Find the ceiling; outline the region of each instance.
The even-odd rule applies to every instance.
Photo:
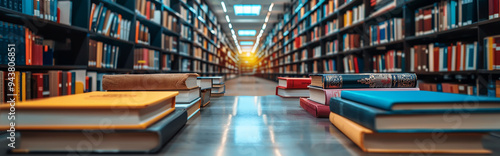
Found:
[[[222,29],[230,40],[234,43],[233,39],[231,36],[232,34],[225,16],[228,15],[239,42],[244,41],[251,41],[255,44],[257,36],[262,28],[263,24],[265,23],[265,19],[269,11],[268,11],[272,2],[274,5],[266,27],[262,35],[262,41],[264,38],[271,29],[274,24],[275,23],[279,22],[277,18],[279,14],[282,14],[284,9],[283,8],[285,3],[289,3],[290,0],[225,0],[224,1],[226,8],[227,12],[224,12],[221,3],[222,0],[206,0],[206,1],[217,17]],[[258,4],[262,6],[259,16],[236,16],[234,11],[233,4]],[[238,30],[256,30],[257,34],[254,36],[238,36]],[[248,48],[251,49],[255,45],[251,45],[245,46],[241,45],[242,51],[245,52],[251,50],[244,50]]]

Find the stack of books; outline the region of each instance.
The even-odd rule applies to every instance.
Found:
[[[500,98],[495,98],[426,91],[342,91],[341,98],[330,98],[330,121],[352,141],[365,152],[386,153],[417,153],[421,154],[448,153],[460,154],[464,153],[479,154],[487,154],[492,152],[482,146],[482,138],[490,132],[500,130],[500,125],[498,119],[500,115]]]
[[[7,130],[8,134],[16,137],[23,136],[17,139],[12,152],[19,153],[58,152],[78,153],[82,152],[97,153],[115,153],[128,152],[151,153],[157,152],[187,123],[187,114],[185,110],[175,110],[175,99],[179,92],[165,91],[143,91],[139,92],[129,91],[122,91],[118,92],[95,92],[33,100],[16,103],[15,115],[11,113],[11,107],[9,103],[0,105],[0,114],[6,118],[0,118],[0,129]],[[92,148],[80,148],[82,144],[92,144],[94,136],[98,136],[98,144],[93,144]]]
[[[197,80],[198,74],[190,73],[185,74],[135,74],[113,75],[105,75],[102,81],[103,89],[109,91],[177,91],[179,94],[175,98],[175,108],[186,109],[188,113],[188,119],[190,119],[195,115],[199,113],[201,105],[201,92],[200,88],[197,84]]]
[[[216,97],[224,96],[225,92],[225,89],[224,78],[220,76],[214,76],[210,77],[205,77],[203,78],[212,79],[212,83],[211,96]]]
[[[203,107],[207,106],[210,102],[211,92],[213,84],[213,79],[209,77],[198,77],[197,80],[198,87],[199,85],[201,89],[201,101],[202,107]]]
[[[310,98],[300,98],[300,104],[307,112],[316,117],[329,117],[330,111],[329,112],[330,100],[331,98],[340,97],[342,91],[351,90],[386,90],[396,91],[419,90],[419,88],[415,88],[417,79],[415,74],[315,74],[311,76],[312,82],[309,88]]]
[[[309,97],[309,91],[307,87],[311,82],[311,78],[298,78],[282,77],[278,77],[279,82],[277,87],[276,88],[276,95],[278,96],[287,98],[288,97]]]

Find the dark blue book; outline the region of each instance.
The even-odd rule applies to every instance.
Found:
[[[394,110],[405,110],[409,111],[424,110],[448,110],[453,109],[466,110],[491,109],[500,110],[500,98],[496,98],[449,93],[426,91],[342,91],[341,98],[364,104],[370,106],[389,111]]]
[[[500,117],[500,109],[482,109],[460,110],[455,110],[451,109],[447,110],[442,109],[416,110],[398,110],[390,111],[374,107],[364,104],[341,98],[332,98],[330,102],[330,111],[346,118],[362,126],[377,132],[386,133],[416,133],[439,132],[483,132],[500,131],[500,121],[496,120]],[[403,93],[408,91],[399,91]],[[344,95],[345,91],[341,93]],[[398,97],[396,95],[392,97]]]
[[[75,94],[76,80],[76,72],[71,72],[71,94]]]
[[[417,75],[409,73],[404,73],[384,74],[379,73],[375,74],[311,74],[311,86],[322,87],[320,88],[329,89],[354,88],[412,88],[416,87]],[[363,60],[358,60],[358,65],[361,71],[363,71]]]
[[[21,133],[23,141],[30,142],[35,139],[45,139],[47,144],[48,145],[34,144],[27,144],[24,146],[16,147],[16,150],[24,152],[35,153],[76,153],[80,152],[91,153],[157,153],[171,138],[175,136],[180,129],[186,124],[188,116],[186,110],[182,109],[177,109],[161,120],[145,129],[117,130],[61,130],[39,131],[22,131]],[[98,134],[103,137],[99,142],[99,146],[94,146],[90,149],[83,149],[86,151],[77,151],[78,143],[85,139],[87,135],[91,135],[93,134]],[[62,146],[54,146],[54,144],[60,145],[62,141],[68,145]],[[46,148],[50,145],[50,149]]]
[[[54,49],[50,47],[46,48],[44,48],[43,51],[43,65],[50,66],[54,65],[53,64],[53,61]]]

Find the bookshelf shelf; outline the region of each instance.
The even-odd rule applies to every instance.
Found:
[[[93,39],[101,41],[108,43],[117,44],[122,44],[132,46],[135,44],[134,42],[121,39],[114,38],[110,37],[100,34],[92,32],[90,32],[89,35],[90,38]]]
[[[113,10],[119,13],[121,13],[129,16],[133,16],[135,15],[134,11],[131,10],[121,5],[116,3],[109,0],[90,0],[93,2],[99,4],[99,2],[101,2],[107,7],[108,7]]]
[[[78,65],[72,66],[65,66],[57,65],[51,66],[31,65],[28,65],[24,66],[15,66],[16,70],[28,70],[37,71],[54,70],[70,70],[81,69],[85,69],[88,67],[86,66],[76,66]],[[0,65],[0,69],[3,70],[7,69],[10,66],[4,65]]]

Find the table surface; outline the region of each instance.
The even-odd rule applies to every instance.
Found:
[[[364,153],[352,142],[330,123],[327,118],[316,118],[310,115],[300,107],[298,98],[282,98],[275,96],[226,96],[222,97],[212,97],[211,102],[208,107],[202,108],[201,114],[195,116],[179,131],[177,135],[164,146],[158,154],[138,154],[141,155],[187,155],[194,156],[198,155],[233,156],[259,156],[266,155],[287,156],[292,155],[296,156],[305,155],[337,155],[341,156],[350,155],[423,155],[418,153],[410,154],[382,154]],[[500,155],[500,137],[489,136],[484,139],[485,148],[493,149],[495,155]],[[118,155],[116,154],[83,154],[86,155]],[[38,155],[69,155],[65,154],[35,154]],[[14,155],[36,155],[34,154],[11,154]]]

